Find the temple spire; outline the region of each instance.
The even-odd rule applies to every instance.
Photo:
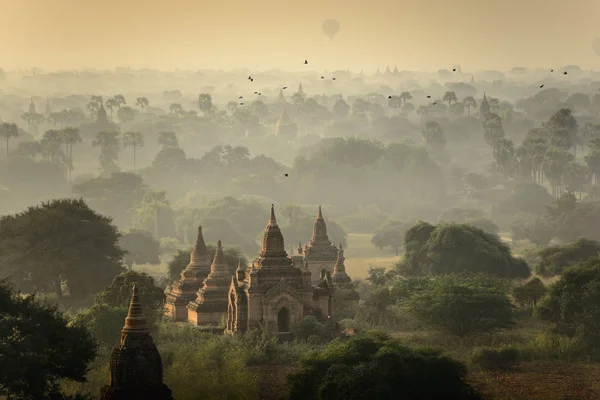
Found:
[[[317,216],[313,228],[313,234],[311,242],[314,243],[325,243],[330,244],[327,232],[327,228],[322,213],[322,209],[319,205]]]
[[[149,332],[146,316],[144,315],[137,286],[134,283],[132,290],[132,294],[128,312],[122,332],[123,335],[147,335]]]
[[[278,226],[275,216],[274,206],[272,203],[269,222],[264,232],[262,242],[262,247],[260,257],[274,258],[281,258],[279,257],[287,258],[287,253],[285,249],[283,236],[279,227]]]
[[[275,216],[274,205],[272,205],[270,214],[269,225],[277,225],[276,217]]]
[[[344,262],[345,260],[343,248],[341,244],[339,245],[338,256],[334,268],[332,276],[332,281],[335,283],[347,283],[351,282],[351,278],[347,274],[345,268]]]
[[[196,241],[193,249],[190,255],[190,264],[196,264],[200,263],[205,262],[205,263],[210,262],[210,257],[203,237],[202,228],[199,224],[198,228]]]
[[[214,273],[224,272],[229,274],[229,270],[224,253],[223,254],[222,244],[221,240],[218,240],[215,255],[213,261],[211,265],[211,272],[208,277]]]

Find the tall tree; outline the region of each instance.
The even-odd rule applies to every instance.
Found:
[[[428,121],[425,126],[422,132],[423,137],[425,141],[428,146],[435,150],[441,150],[446,146],[446,141],[443,130],[439,123],[435,121]]]
[[[212,96],[208,93],[203,93],[199,95],[198,100],[198,108],[203,112],[205,116],[210,116],[213,109]]]
[[[136,107],[139,107],[142,112],[143,112],[145,108],[149,106],[149,102],[147,98],[145,97],[138,97],[136,100]]]
[[[467,117],[470,118],[470,113],[472,108],[475,108],[477,104],[475,98],[472,96],[468,96],[463,99],[463,103],[465,107],[467,110]]]
[[[447,102],[449,107],[452,103],[459,101],[458,100],[456,94],[452,91],[446,91],[444,95],[442,101]]]
[[[159,133],[157,140],[158,145],[162,147],[163,149],[168,148],[177,148],[179,147],[179,143],[176,135],[174,132],[164,131]]]
[[[73,145],[83,142],[80,135],[79,128],[68,127],[63,129],[59,133],[61,139],[65,146],[65,153],[67,161],[67,182],[70,184],[72,180],[73,160]]]
[[[18,126],[14,123],[1,123],[0,126],[0,137],[4,138],[6,142],[6,155],[8,158],[9,152],[9,143],[10,139],[14,138],[19,136],[19,131]]]
[[[131,147],[133,151],[133,167],[135,171],[136,165],[136,152],[137,148],[144,146],[143,135],[139,132],[127,132],[123,134],[123,138],[122,142],[124,147]]]
[[[99,159],[101,171],[103,175],[109,175],[113,172],[118,172],[119,168],[117,164],[120,147],[118,133],[114,131],[102,131],[97,134],[92,144],[95,147],[100,147],[100,152]]]
[[[10,215],[0,218],[0,270],[11,275],[15,283],[31,285],[35,291],[43,291],[53,290],[59,298],[63,296],[63,283],[73,299],[83,299],[99,290],[110,283],[114,277],[122,271],[122,260],[124,253],[118,246],[119,233],[110,218],[99,215],[81,199],[59,199],[29,208],[20,214]]]

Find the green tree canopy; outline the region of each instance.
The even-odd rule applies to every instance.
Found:
[[[398,221],[390,221],[376,229],[372,238],[371,241],[374,246],[381,249],[385,248],[389,248],[395,252],[398,255],[403,245],[405,232],[415,223],[406,221],[402,222]]]
[[[397,265],[399,273],[405,275],[435,275],[465,272],[475,273],[480,272],[504,278],[524,278],[530,275],[529,267],[524,260],[512,256],[510,249],[498,236],[466,224],[441,223],[435,226],[426,222],[418,222],[406,232],[404,237],[405,259]]]
[[[112,284],[97,294],[92,307],[78,314],[74,320],[75,325],[87,328],[98,341],[108,344],[115,344],[119,339],[119,334],[126,317],[131,297],[132,287],[134,283],[139,289],[145,313],[151,326],[155,326],[163,314],[163,309],[165,301],[165,294],[162,288],[156,286],[153,278],[144,273],[139,273],[135,271],[127,271],[114,278]]]
[[[290,386],[290,400],[355,400],[368,398],[386,400],[406,399],[419,400],[444,398],[462,400],[483,399],[466,381],[467,370],[462,364],[442,355],[440,351],[429,349],[412,349],[386,334],[378,332],[369,332],[363,336],[354,337],[344,342],[335,340],[323,351],[310,354],[300,362],[300,369],[288,378]]]
[[[464,336],[479,332],[487,332],[497,329],[511,328],[514,324],[513,307],[507,295],[505,286],[494,279],[490,279],[484,275],[448,275],[432,279],[431,283],[422,287],[421,291],[414,293],[405,303],[408,310],[413,316],[430,326],[445,332],[459,336]]]
[[[117,228],[111,224],[111,219],[95,212],[81,199],[61,199],[43,203],[39,206],[30,207],[24,212],[14,215],[5,216],[0,219],[0,270],[11,275],[16,284],[28,284],[38,291],[44,291],[52,288],[58,296],[62,296],[62,287],[61,283],[65,283],[71,298],[82,299],[96,292],[111,282],[113,278],[122,271],[122,260],[124,253],[118,245],[119,235]]]
[[[131,268],[134,263],[139,264],[160,264],[159,251],[160,243],[148,232],[140,230],[132,230],[120,236],[119,245],[126,253],[124,257],[124,264]]]
[[[7,281],[0,282],[0,396],[6,396],[7,399],[38,400],[62,399],[67,398],[59,393],[61,384],[65,379],[84,383],[88,365],[96,355],[97,345],[86,330],[69,324],[69,320],[52,305],[39,303],[34,296],[24,296],[15,292]]]
[[[597,343],[600,338],[600,261],[595,258],[584,263],[570,267],[563,272],[560,280],[550,287],[548,295],[539,302],[535,309],[535,315],[541,319],[552,323],[557,332],[568,335],[582,338],[590,343]]]
[[[549,277],[550,276],[560,275],[565,269],[573,265],[586,261],[591,258],[597,258],[600,251],[600,243],[594,240],[588,240],[582,238],[568,244],[551,246],[541,250],[539,253],[540,261],[535,270],[538,275]]]

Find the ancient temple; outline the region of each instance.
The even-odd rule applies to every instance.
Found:
[[[482,100],[480,104],[480,116],[483,117],[490,113],[490,109],[488,101],[486,97],[486,93],[484,91],[484,95]]]
[[[143,312],[137,288],[134,284],[128,313],[121,334],[120,344],[115,347],[111,357],[109,373],[109,383],[101,391],[101,400],[173,400],[171,391],[163,382],[163,367],[161,357],[150,335],[146,318]]]
[[[187,304],[188,315],[188,321],[196,325],[211,325],[216,326],[220,325],[227,312],[228,306],[228,294],[231,282],[232,276],[230,272],[223,252],[221,240],[218,240],[216,252],[212,263],[210,267],[210,272],[205,280],[203,285],[198,291],[195,299]]]
[[[293,260],[286,254],[283,236],[275,218],[274,207],[272,207],[269,222],[263,234],[261,253],[254,261],[250,270],[232,277],[229,292],[226,332],[234,335],[243,333],[249,329],[263,327],[282,336],[293,336],[297,326],[306,316],[320,313],[330,321],[332,317],[332,302],[333,288],[330,277],[326,277],[316,286],[312,285],[310,271],[304,266],[295,265]]]
[[[322,270],[332,273],[338,256],[338,249],[332,243],[328,237],[326,224],[322,214],[321,206],[319,206],[318,213],[313,228],[313,235],[307,246],[302,251],[305,260],[312,275],[314,281],[318,281]]]
[[[286,106],[284,104],[282,113],[274,128],[274,132],[273,132],[275,136],[292,137],[296,137],[298,133],[298,127],[291,119],[288,114]]]
[[[340,244],[337,258],[331,278],[333,285],[336,290],[336,301],[341,301],[358,304],[360,297],[358,292],[354,286],[350,277],[346,272],[344,261],[345,261],[344,253],[342,245]]]
[[[202,233],[202,227],[199,225],[196,242],[190,256],[190,262],[180,274],[181,278],[173,282],[171,290],[166,299],[167,314],[173,322],[188,321],[188,311],[187,306],[189,302],[195,300],[197,295],[198,290],[202,287],[204,281],[211,271],[211,260]]]

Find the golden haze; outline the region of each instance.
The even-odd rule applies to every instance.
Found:
[[[514,66],[541,67],[576,64],[584,68],[600,68],[600,58],[592,52],[591,42],[600,32],[597,21],[600,5],[599,0],[504,0],[499,2],[487,0],[376,0],[314,1],[266,0],[250,2],[243,0],[202,1],[194,0],[131,0],[124,2],[116,0],[95,1],[73,0],[0,0],[0,66],[6,69],[38,67],[52,69],[63,69],[88,67],[109,68],[124,66],[164,69],[239,68],[261,69],[280,68],[293,70],[302,68],[301,61],[309,58],[311,69],[332,69],[371,70],[391,64],[401,69],[434,70],[459,64],[465,69],[506,69]],[[337,36],[332,42],[321,32],[321,22],[329,18],[337,18],[342,26]]]

